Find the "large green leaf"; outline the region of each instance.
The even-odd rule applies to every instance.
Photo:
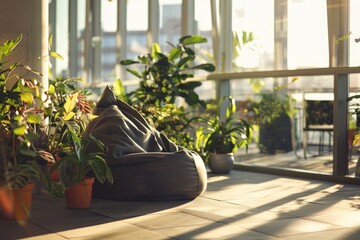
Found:
[[[59,53],[55,52],[50,52],[50,55],[55,58],[62,60],[64,60],[64,59]]]
[[[27,116],[27,122],[33,124],[40,124],[41,120],[40,115],[35,114],[31,114]]]
[[[27,130],[26,131],[26,127],[27,126],[23,125],[21,126],[20,126],[14,129],[14,133],[17,135],[22,136],[26,134]]]
[[[120,64],[123,65],[127,65],[136,64],[140,62],[138,61],[136,61],[128,59],[126,60],[124,60],[120,61]]]
[[[152,58],[156,58],[156,54],[159,53],[161,53],[161,49],[159,44],[158,43],[154,43],[152,46],[151,51],[151,56]]]
[[[50,95],[54,95],[55,91],[56,90],[54,85],[52,84],[50,84],[48,90],[48,94]]]
[[[128,69],[129,68],[125,69],[132,74],[138,77],[138,78],[142,78],[142,77],[136,70]]]
[[[182,51],[181,50],[180,48],[176,47],[172,49],[169,53],[168,57],[169,61],[173,61],[180,56]]]
[[[199,43],[206,43],[207,41],[207,39],[203,37],[199,36],[186,36],[180,39],[180,43],[184,44],[182,45],[187,45]]]
[[[126,98],[126,94],[125,89],[123,85],[121,80],[119,79],[118,79],[114,81],[113,86],[113,90],[116,97],[120,99],[125,100]]]
[[[65,113],[70,113],[75,107],[77,102],[78,94],[80,93],[75,93],[71,96],[67,95],[66,102],[64,104]]]
[[[207,63],[205,64],[201,64],[193,67],[190,69],[201,69],[206,71],[211,72],[215,71],[215,66],[213,64]]]
[[[201,82],[193,81],[194,82],[189,82],[183,83],[178,86],[178,88],[185,90],[193,90],[197,87],[201,86]]]
[[[33,102],[34,98],[33,94],[29,92],[23,92],[25,93],[21,93],[20,96],[22,101],[26,103],[31,104]]]

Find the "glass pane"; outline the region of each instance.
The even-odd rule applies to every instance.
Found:
[[[254,69],[258,70],[273,69],[274,55],[274,0],[259,0],[255,1],[251,0],[233,0],[232,27],[234,36],[233,57],[233,70],[239,70]]]
[[[127,30],[130,31],[146,31],[148,27],[148,0],[127,0]]]
[[[179,39],[181,35],[181,6],[182,0],[159,0],[159,11],[160,15],[159,18],[160,26],[160,30],[159,43],[162,50],[166,52],[171,48],[167,42],[174,43],[172,44],[177,44]]]
[[[195,15],[197,34],[203,37],[207,38],[207,43],[205,43],[197,45],[197,49],[196,49],[198,56],[197,60],[200,62],[207,62],[214,63],[213,52],[212,33],[211,12],[210,5],[210,1],[206,0],[199,0],[195,1]],[[204,73],[201,74],[204,75]]]
[[[326,0],[319,0],[315,1],[311,0],[304,0],[298,1],[288,0],[288,69],[323,67],[328,67],[329,62],[328,53],[328,43],[327,20],[327,9]]]
[[[250,70],[287,69],[322,67],[328,67],[328,62],[327,17],[326,0],[320,0],[316,1],[308,0],[295,1],[291,0],[286,1],[252,0],[233,0],[233,30],[234,34],[233,63],[233,69],[238,70]]]
[[[116,50],[117,52],[116,45],[116,40],[117,18],[117,1],[102,0],[101,5],[101,16],[102,38],[102,43],[101,66],[102,64],[101,71],[101,77],[102,81],[106,82],[110,82],[114,81],[116,77],[115,68],[116,63],[117,59]]]
[[[242,164],[283,168],[289,168],[326,173],[332,173],[333,157],[333,124],[332,120],[333,102],[334,98],[333,93],[333,76],[307,76],[295,78],[272,78],[232,80],[231,84],[232,94],[236,99],[239,113],[239,117],[247,120],[254,126],[254,138],[246,154],[246,149],[240,149],[236,155],[236,164]],[[255,91],[251,87],[251,82],[256,81],[261,82],[262,88]],[[312,83],[311,87],[308,83]]]
[[[359,13],[360,9],[360,1],[356,0],[350,0],[350,15],[349,13],[350,19],[350,30],[352,33],[350,36],[349,44],[350,50],[350,66],[360,66],[360,43],[354,41],[359,38],[360,38],[360,34],[359,27],[360,17]]]
[[[149,51],[147,48],[147,37],[146,37],[148,26],[148,0],[128,0],[127,5],[127,39],[126,58],[136,60],[137,56],[148,53]],[[136,79],[136,77],[130,73],[126,72],[125,79]],[[131,68],[136,69],[138,65],[132,65]]]
[[[86,0],[78,0],[77,2],[78,6],[77,11],[77,22],[78,26],[77,27],[78,50],[77,65],[78,63],[77,72],[77,76],[81,76],[83,75],[84,67],[84,51],[85,53],[84,42],[85,22],[85,18]],[[87,81],[87,80],[88,79],[84,80]]]
[[[115,80],[116,76],[115,70],[116,60],[116,39],[117,17],[117,1],[102,1],[101,8],[101,27],[103,31],[102,35],[102,39],[101,44],[102,42],[101,61],[101,77],[102,81],[107,82],[111,82]]]
[[[64,60],[56,59],[55,62],[55,68],[56,70],[55,75],[68,76],[68,69],[69,59],[68,55],[69,49],[69,27],[68,29],[69,23],[69,10],[68,12],[69,6],[68,1],[56,1],[56,21],[55,30],[53,38],[55,49],[52,49],[64,57]]]

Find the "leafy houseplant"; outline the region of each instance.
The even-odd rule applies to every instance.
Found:
[[[287,152],[292,150],[291,123],[291,117],[294,111],[291,107],[290,101],[294,101],[287,97],[283,98],[279,97],[276,93],[262,93],[260,101],[255,102],[255,101],[250,104],[250,109],[254,114],[254,120],[253,124],[259,125],[259,144],[260,152],[272,153],[276,153],[278,151],[283,151]]]
[[[30,73],[38,74],[29,67],[18,63],[11,63],[10,57],[14,50],[23,38],[20,35],[17,39],[6,41],[0,46],[0,160],[0,188],[5,189],[13,203],[13,208],[6,212],[8,218],[22,220],[26,219],[30,210],[31,204],[31,197],[33,185],[33,181],[40,178],[40,168],[37,161],[40,157],[33,144],[37,137],[39,126],[43,123],[42,110],[42,102],[40,96],[40,87],[36,80],[26,79],[20,74],[21,70],[24,74]],[[28,189],[27,192],[29,198],[27,203],[17,200],[18,192],[24,189]]]
[[[189,119],[187,110],[183,107],[176,106],[176,101],[179,97],[186,102],[188,106],[194,107],[199,105],[205,107],[205,102],[201,100],[195,90],[202,83],[197,81],[185,81],[189,78],[193,77],[193,70],[204,70],[210,72],[215,70],[214,65],[209,63],[199,64],[194,63],[197,56],[191,47],[195,45],[207,42],[207,39],[200,36],[184,36],[179,39],[179,43],[175,45],[169,43],[173,48],[166,54],[161,51],[160,46],[156,43],[152,45],[151,53],[139,56],[137,61],[131,60],[122,60],[121,64],[127,66],[136,64],[145,67],[141,72],[128,68],[126,70],[140,79],[139,88],[121,98],[136,108],[157,130],[162,131],[172,140],[176,143],[188,148],[194,142],[186,130],[189,126]]]
[[[234,158],[233,154],[241,147],[247,147],[251,140],[252,132],[251,133],[252,127],[247,121],[236,116],[236,107],[234,99],[230,96],[226,96],[220,99],[217,110],[218,111],[214,118],[197,118],[198,122],[202,123],[196,132],[196,144],[197,150],[201,153],[205,153],[205,159],[208,159],[210,169],[216,173],[226,173],[230,172],[233,166]],[[229,100],[226,110],[226,115],[224,120],[220,120],[220,113],[224,100]],[[229,156],[228,159],[225,155]]]
[[[105,151],[105,146],[91,135],[79,137],[76,133],[69,129],[72,141],[72,151],[67,153],[64,157],[55,162],[52,168],[59,168],[60,177],[60,181],[65,190],[65,199],[69,208],[86,208],[90,207],[91,201],[91,195],[92,187],[85,189],[84,193],[80,195],[87,197],[85,200],[73,203],[70,201],[74,199],[78,200],[80,194],[72,189],[74,188],[80,188],[82,184],[84,187],[90,178],[91,183],[93,183],[93,174],[99,182],[103,183],[106,181],[112,183],[113,179],[111,171],[106,161],[103,156],[103,152],[97,152],[87,153],[86,150],[89,144],[93,142],[103,151]],[[75,192],[75,197],[71,195]]]

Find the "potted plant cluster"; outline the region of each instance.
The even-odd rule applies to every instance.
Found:
[[[11,219],[24,220],[28,218],[30,213],[33,182],[39,180],[43,187],[51,193],[61,197],[68,186],[65,182],[69,174],[66,169],[60,174],[64,177],[55,182],[50,180],[50,173],[43,169],[48,164],[53,165],[60,157],[68,156],[60,162],[71,161],[71,157],[78,159],[89,157],[90,167],[86,164],[87,173],[99,166],[106,170],[106,161],[101,157],[101,153],[88,156],[82,152],[82,142],[87,141],[83,135],[86,125],[92,118],[90,103],[86,101],[84,92],[72,87],[72,83],[77,82],[78,78],[58,79],[50,84],[48,91],[44,91],[36,79],[29,79],[34,74],[41,76],[41,74],[34,71],[29,67],[16,62],[12,63],[11,55],[15,50],[22,38],[20,35],[17,39],[4,42],[0,47],[0,169],[0,191],[8,193],[6,199],[0,202],[3,208],[3,215]],[[98,170],[94,175],[101,181],[105,178],[111,182],[111,172]],[[16,193],[22,189],[27,189],[30,200],[27,204],[22,200],[17,201],[17,196],[24,195]],[[51,171],[57,168],[60,164],[52,166]],[[97,141],[88,135],[87,139]],[[60,55],[52,53],[55,57]],[[20,210],[15,210],[18,205]],[[97,166],[95,162],[101,162]]]
[[[36,73],[28,67],[17,63],[11,63],[8,59],[22,39],[20,35],[17,39],[4,42],[0,47],[0,160],[0,189],[6,193],[9,208],[3,209],[3,214],[7,218],[12,219],[23,220],[27,219],[31,206],[32,190],[34,186],[34,181],[40,179],[40,168],[38,164],[39,155],[33,145],[38,132],[38,128],[43,122],[39,114],[41,111],[41,100],[39,90],[39,85],[36,80],[25,79],[21,74],[17,73],[21,71]]]
[[[196,131],[196,145],[197,151],[203,153],[204,158],[208,160],[208,166],[213,173],[228,173],[232,170],[234,162],[234,154],[240,147],[248,147],[252,137],[252,128],[249,122],[236,115],[236,107],[234,99],[230,96],[225,96],[221,98],[217,107],[217,112],[214,117],[204,117],[198,118],[196,122],[201,124]],[[220,114],[223,104],[226,99],[228,101],[225,118],[222,121]]]

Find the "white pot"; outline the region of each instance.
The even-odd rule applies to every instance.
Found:
[[[209,160],[208,165],[211,171],[211,172],[216,173],[226,174],[230,172],[233,168],[234,162],[234,157],[233,153],[221,154],[211,153],[209,157]]]

